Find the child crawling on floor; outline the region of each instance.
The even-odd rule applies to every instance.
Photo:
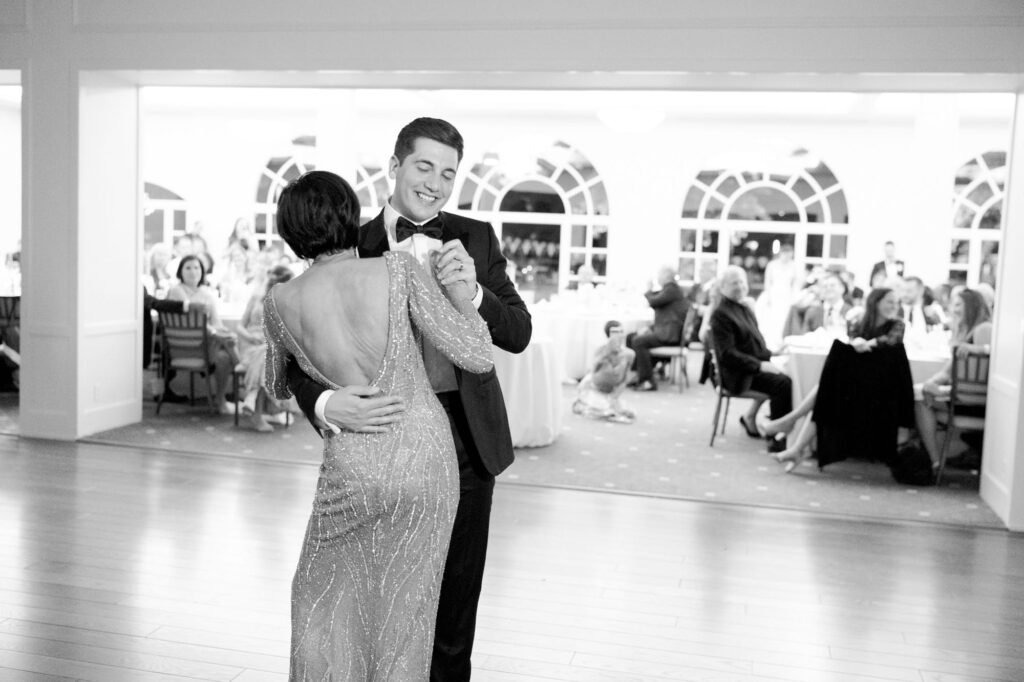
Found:
[[[623,406],[620,399],[626,387],[630,369],[635,357],[634,351],[625,346],[625,330],[620,322],[613,320],[606,323],[604,329],[608,341],[597,350],[592,370],[579,383],[577,395],[572,407],[574,413],[591,418],[611,421],[619,423],[633,423],[636,414]]]

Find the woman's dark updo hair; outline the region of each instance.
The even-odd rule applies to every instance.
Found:
[[[185,255],[180,261],[176,273],[176,277],[179,282],[183,282],[182,274],[184,266],[191,261],[195,261],[199,263],[201,275],[197,286],[203,286],[208,284],[206,280],[207,270],[203,260],[194,254]]]
[[[315,170],[304,174],[287,185],[278,199],[276,220],[278,233],[299,258],[313,259],[322,254],[335,252],[355,247],[358,241],[360,207],[355,193],[346,181],[337,175],[327,171]]]

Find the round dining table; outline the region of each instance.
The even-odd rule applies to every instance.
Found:
[[[534,334],[551,340],[559,357],[563,373],[561,379],[577,382],[589,372],[597,349],[607,341],[604,331],[605,324],[611,320],[618,320],[628,333],[637,331],[653,321],[653,311],[649,308],[630,308],[556,305],[549,306],[535,305],[530,308]]]
[[[818,384],[824,364],[834,337],[821,334],[807,334],[796,336],[785,337],[785,345],[789,348],[785,365],[793,386],[793,405],[797,406],[806,394]],[[916,385],[922,383],[941,370],[949,360],[948,352],[944,354],[934,349],[927,350],[912,347],[908,347],[907,353],[913,381]]]
[[[506,405],[514,447],[541,447],[554,442],[561,430],[563,406],[561,380],[563,374],[558,353],[552,340],[535,334],[523,353],[513,354],[494,347],[493,352],[494,365]]]

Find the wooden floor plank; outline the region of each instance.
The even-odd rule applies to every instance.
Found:
[[[793,512],[588,492],[499,485],[496,489],[488,565],[479,615],[474,680],[482,682],[699,680],[703,682],[1024,681],[1024,536],[1002,531],[859,520]],[[316,480],[316,467],[85,444],[0,438],[0,681],[46,680],[160,682],[216,680],[267,682],[287,674],[290,583]]]

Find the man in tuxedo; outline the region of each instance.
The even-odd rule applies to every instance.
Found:
[[[770,361],[771,354],[758,327],[757,320],[751,307],[743,302],[749,292],[746,272],[738,266],[727,266],[719,279],[721,301],[712,314],[710,323],[713,346],[718,358],[721,385],[735,395],[750,390],[768,394],[770,402],[770,416],[774,421],[792,410],[792,385],[790,377]],[[769,440],[769,452],[780,452],[786,449],[785,437]],[[748,414],[740,420],[748,433],[752,433],[756,414]],[[759,403],[754,403],[754,411]]]
[[[649,349],[660,346],[680,344],[684,323],[690,304],[676,281],[676,272],[671,266],[663,266],[658,273],[659,290],[651,289],[644,294],[648,303],[654,310],[654,323],[648,330],[639,334],[632,334],[627,337],[627,345],[636,353],[635,366],[637,375],[633,384],[637,390],[652,391],[657,389],[653,376],[653,364]]]
[[[846,331],[846,315],[852,307],[844,299],[846,287],[844,283],[837,274],[831,272],[824,275],[818,282],[820,300],[808,307],[804,315],[802,329],[804,333],[812,332],[820,328]]]
[[[885,258],[873,265],[869,280],[869,285],[873,288],[884,286],[886,282],[893,282],[903,277],[905,266],[904,261],[896,259],[894,242],[888,240],[884,246]],[[882,275],[881,280],[876,280],[877,275]]]
[[[418,118],[400,130],[388,170],[395,183],[394,192],[381,213],[361,228],[358,249],[360,258],[377,257],[389,250],[406,250],[422,261],[431,259],[442,287],[463,281],[476,293],[473,301],[489,328],[493,344],[515,354],[527,347],[532,333],[531,316],[506,273],[506,261],[493,228],[487,223],[440,211],[450,197],[463,151],[463,139],[455,127],[441,119]],[[482,582],[495,477],[513,461],[513,448],[502,393],[494,371],[481,375],[462,372],[426,342],[423,349],[428,375],[449,420],[460,468],[460,498],[442,582],[431,668],[431,681],[469,680],[477,607]],[[399,418],[404,407],[398,399],[375,395],[378,389],[356,386],[330,392],[312,380],[293,363],[289,367],[289,385],[303,411],[317,428],[341,428],[363,432],[381,432]]]
[[[927,305],[924,300],[925,287],[923,282],[919,277],[910,276],[903,279],[897,286],[897,294],[900,300],[898,315],[904,322],[908,331],[920,333],[927,332],[933,327],[941,324],[941,316],[932,305]]]

